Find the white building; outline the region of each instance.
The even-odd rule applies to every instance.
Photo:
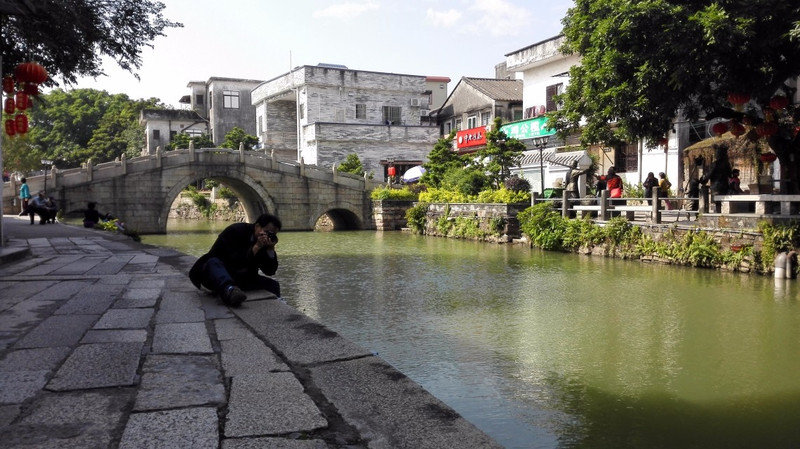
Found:
[[[556,94],[563,93],[569,83],[569,68],[581,62],[578,55],[565,55],[559,50],[564,41],[564,36],[560,35],[518,50],[505,55],[505,70],[523,80],[523,105],[526,120],[557,109],[558,105],[553,98]],[[688,146],[690,125],[685,122],[676,121],[674,131],[668,130],[668,146],[647,147],[644,142],[634,142],[625,147],[617,150],[600,146],[592,147],[590,151],[598,156],[600,166],[599,171],[605,173],[609,167],[614,166],[619,174],[626,182],[636,185],[640,184],[650,171],[655,173],[664,172],[673,180],[674,190],[682,185],[682,149]],[[560,146],[578,143],[577,138],[562,143],[551,138],[547,146]]]
[[[277,157],[327,167],[342,163],[351,152],[357,154],[367,172],[373,172],[376,180],[386,179],[388,165],[394,165],[400,174],[407,168],[423,163],[439,137],[438,128],[424,120],[431,108],[431,102],[439,101],[440,91],[447,92],[447,78],[352,70],[340,65],[321,64],[316,66],[299,66],[284,74],[260,84],[252,90],[252,100],[255,107],[256,133],[265,151],[274,151]]]

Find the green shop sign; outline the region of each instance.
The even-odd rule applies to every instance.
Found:
[[[547,117],[537,117],[535,118],[512,123],[501,126],[500,130],[504,132],[507,137],[521,140],[553,135],[557,131],[544,127],[547,121]]]

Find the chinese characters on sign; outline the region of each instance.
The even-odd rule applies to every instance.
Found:
[[[515,138],[520,140],[552,135],[556,132],[554,129],[549,129],[544,126],[547,121],[547,117],[539,117],[505,125],[500,128],[509,138]]]
[[[484,145],[486,144],[486,127],[482,126],[480,127],[473,128],[466,130],[458,131],[456,137],[456,145],[459,149],[468,147]]]

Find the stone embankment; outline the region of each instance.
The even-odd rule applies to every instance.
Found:
[[[252,291],[241,308],[229,309],[214,294],[196,289],[185,274],[196,258],[166,249],[139,244],[121,235],[64,225],[30,226],[26,220],[8,217],[2,219],[7,244],[0,248],[0,282],[4,290],[0,305],[0,440],[7,449],[42,447],[197,448],[241,449],[259,447],[304,449],[343,448],[502,448],[495,441],[378,356],[344,338],[271,295]]]

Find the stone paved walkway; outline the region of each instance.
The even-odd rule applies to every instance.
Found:
[[[496,448],[500,445],[382,360],[266,293],[253,292],[241,308],[229,310],[213,295],[194,288],[185,273],[195,258],[171,250],[137,244],[127,237],[59,224],[32,227],[18,218],[4,217],[3,232],[8,239],[0,254],[0,440],[4,448],[413,448]]]

